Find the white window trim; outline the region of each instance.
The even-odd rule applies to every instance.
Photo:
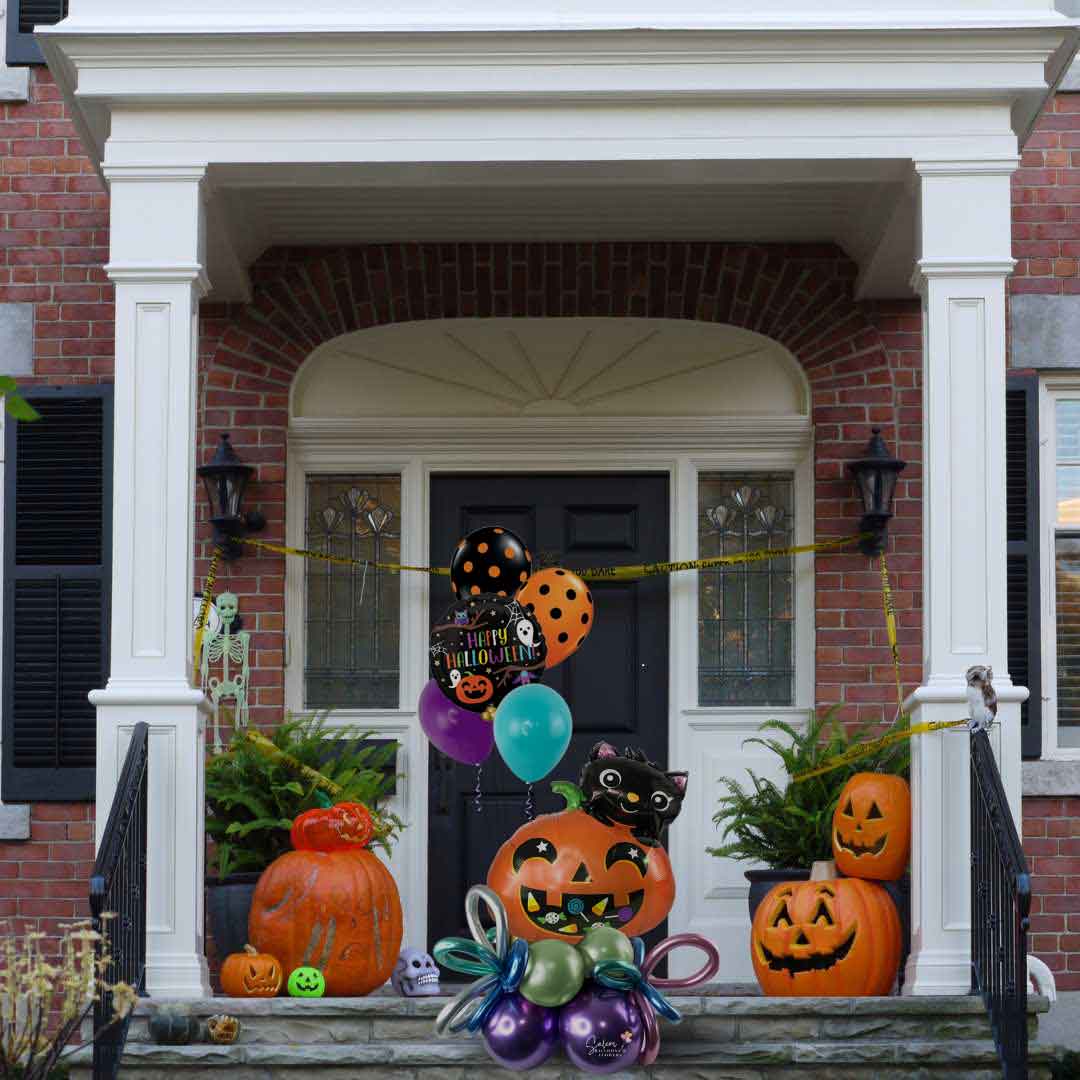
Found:
[[[666,472],[670,477],[671,558],[682,561],[697,558],[697,484],[700,471],[791,471],[795,485],[795,544],[812,542],[814,534],[813,430],[808,419],[765,417],[690,422],[679,418],[634,418],[603,424],[603,439],[598,439],[593,421],[535,417],[514,420],[521,472]],[[311,474],[400,474],[402,478],[402,563],[425,565],[442,562],[447,554],[428,552],[430,476],[439,472],[490,472],[491,423],[481,435],[463,437],[458,419],[415,421],[386,419],[373,423],[294,421],[290,431],[287,462],[286,543],[303,547],[306,515],[306,477]],[[426,646],[430,579],[424,574],[405,574],[401,590],[401,668],[399,708],[334,710],[332,723],[355,723],[400,740],[399,769],[403,776],[395,808],[409,824],[394,854],[395,871],[405,901],[407,941],[426,942],[427,852],[427,740],[420,734],[415,703],[428,677]],[[795,704],[789,708],[698,706],[697,575],[673,575],[670,589],[669,762],[692,761],[700,733],[719,729],[753,732],[760,720],[776,715],[800,725],[815,702],[815,596],[813,555],[805,556],[796,563]],[[705,917],[710,891],[700,829],[674,831],[670,855],[682,886],[671,915],[671,931],[690,929]],[[286,709],[303,708],[304,630],[304,573],[301,559],[286,560]],[[716,794],[699,787],[693,795],[699,819]]]
[[[1040,651],[1042,686],[1042,749],[1040,759],[1054,761],[1080,761],[1080,747],[1059,747],[1058,742],[1055,542],[1056,538],[1056,404],[1060,400],[1080,397],[1080,372],[1041,377],[1039,389],[1039,493],[1040,621]]]

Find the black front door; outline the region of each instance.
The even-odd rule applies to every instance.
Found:
[[[445,565],[460,537],[484,525],[501,525],[518,534],[545,565],[583,566],[634,564],[669,558],[669,483],[667,474],[481,475],[434,475],[431,484],[431,560]],[[576,780],[591,747],[600,740],[643,748],[652,760],[666,764],[668,748],[668,578],[660,576],[629,582],[592,582],[596,614],[594,628],[579,652],[545,675],[544,682],[562,694],[572,711],[574,734],[568,751],[553,773],[534,787],[537,813],[562,809],[562,801],[551,793],[549,783],[556,779]],[[430,747],[428,939],[465,934],[463,900],[469,886],[486,881],[488,865],[499,847],[525,820],[525,786],[504,766],[496,750],[482,768],[480,810],[475,807],[476,768],[458,764]],[[445,579],[433,578],[431,594],[432,619],[442,615],[453,599]]]

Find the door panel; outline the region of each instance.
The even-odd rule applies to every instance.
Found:
[[[460,538],[475,528],[498,524],[516,532],[546,565],[621,565],[667,560],[669,548],[669,479],[666,473],[632,475],[436,475],[431,480],[431,560],[444,563]],[[595,627],[577,654],[544,676],[544,682],[564,695],[572,711],[575,732],[566,755],[550,776],[535,785],[534,798],[538,814],[560,809],[563,801],[550,793],[551,780],[576,780],[592,744],[603,739],[619,746],[641,746],[655,762],[666,763],[668,746],[668,581],[663,575],[631,582],[590,582],[596,607]],[[476,769],[450,761],[432,746],[430,750],[429,853],[429,933],[431,942],[445,936],[465,934],[462,899],[470,885],[485,881],[488,864],[503,841],[524,821],[525,787],[502,763],[496,751],[482,768],[480,811],[476,811]],[[432,579],[431,618],[442,616],[453,599],[443,579]]]

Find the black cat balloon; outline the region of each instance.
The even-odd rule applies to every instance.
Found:
[[[688,773],[681,771],[667,772],[650,762],[642,750],[627,748],[621,756],[611,744],[602,742],[595,744],[581,773],[579,784],[584,800],[583,809],[602,823],[609,825],[617,823],[629,826],[635,839],[647,846],[656,846],[660,841],[663,831],[679,814],[685,793]]]

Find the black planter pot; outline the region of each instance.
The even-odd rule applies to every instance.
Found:
[[[223,879],[208,879],[206,885],[206,913],[209,930],[214,940],[217,954],[221,960],[231,953],[242,951],[247,941],[248,918],[255,888],[262,873],[252,872],[235,874]]]
[[[798,869],[794,868],[770,868],[744,871],[744,875],[750,884],[748,898],[749,914],[752,922],[756,909],[772,887],[779,883],[787,881],[804,881],[809,880],[811,870],[807,868]]]

